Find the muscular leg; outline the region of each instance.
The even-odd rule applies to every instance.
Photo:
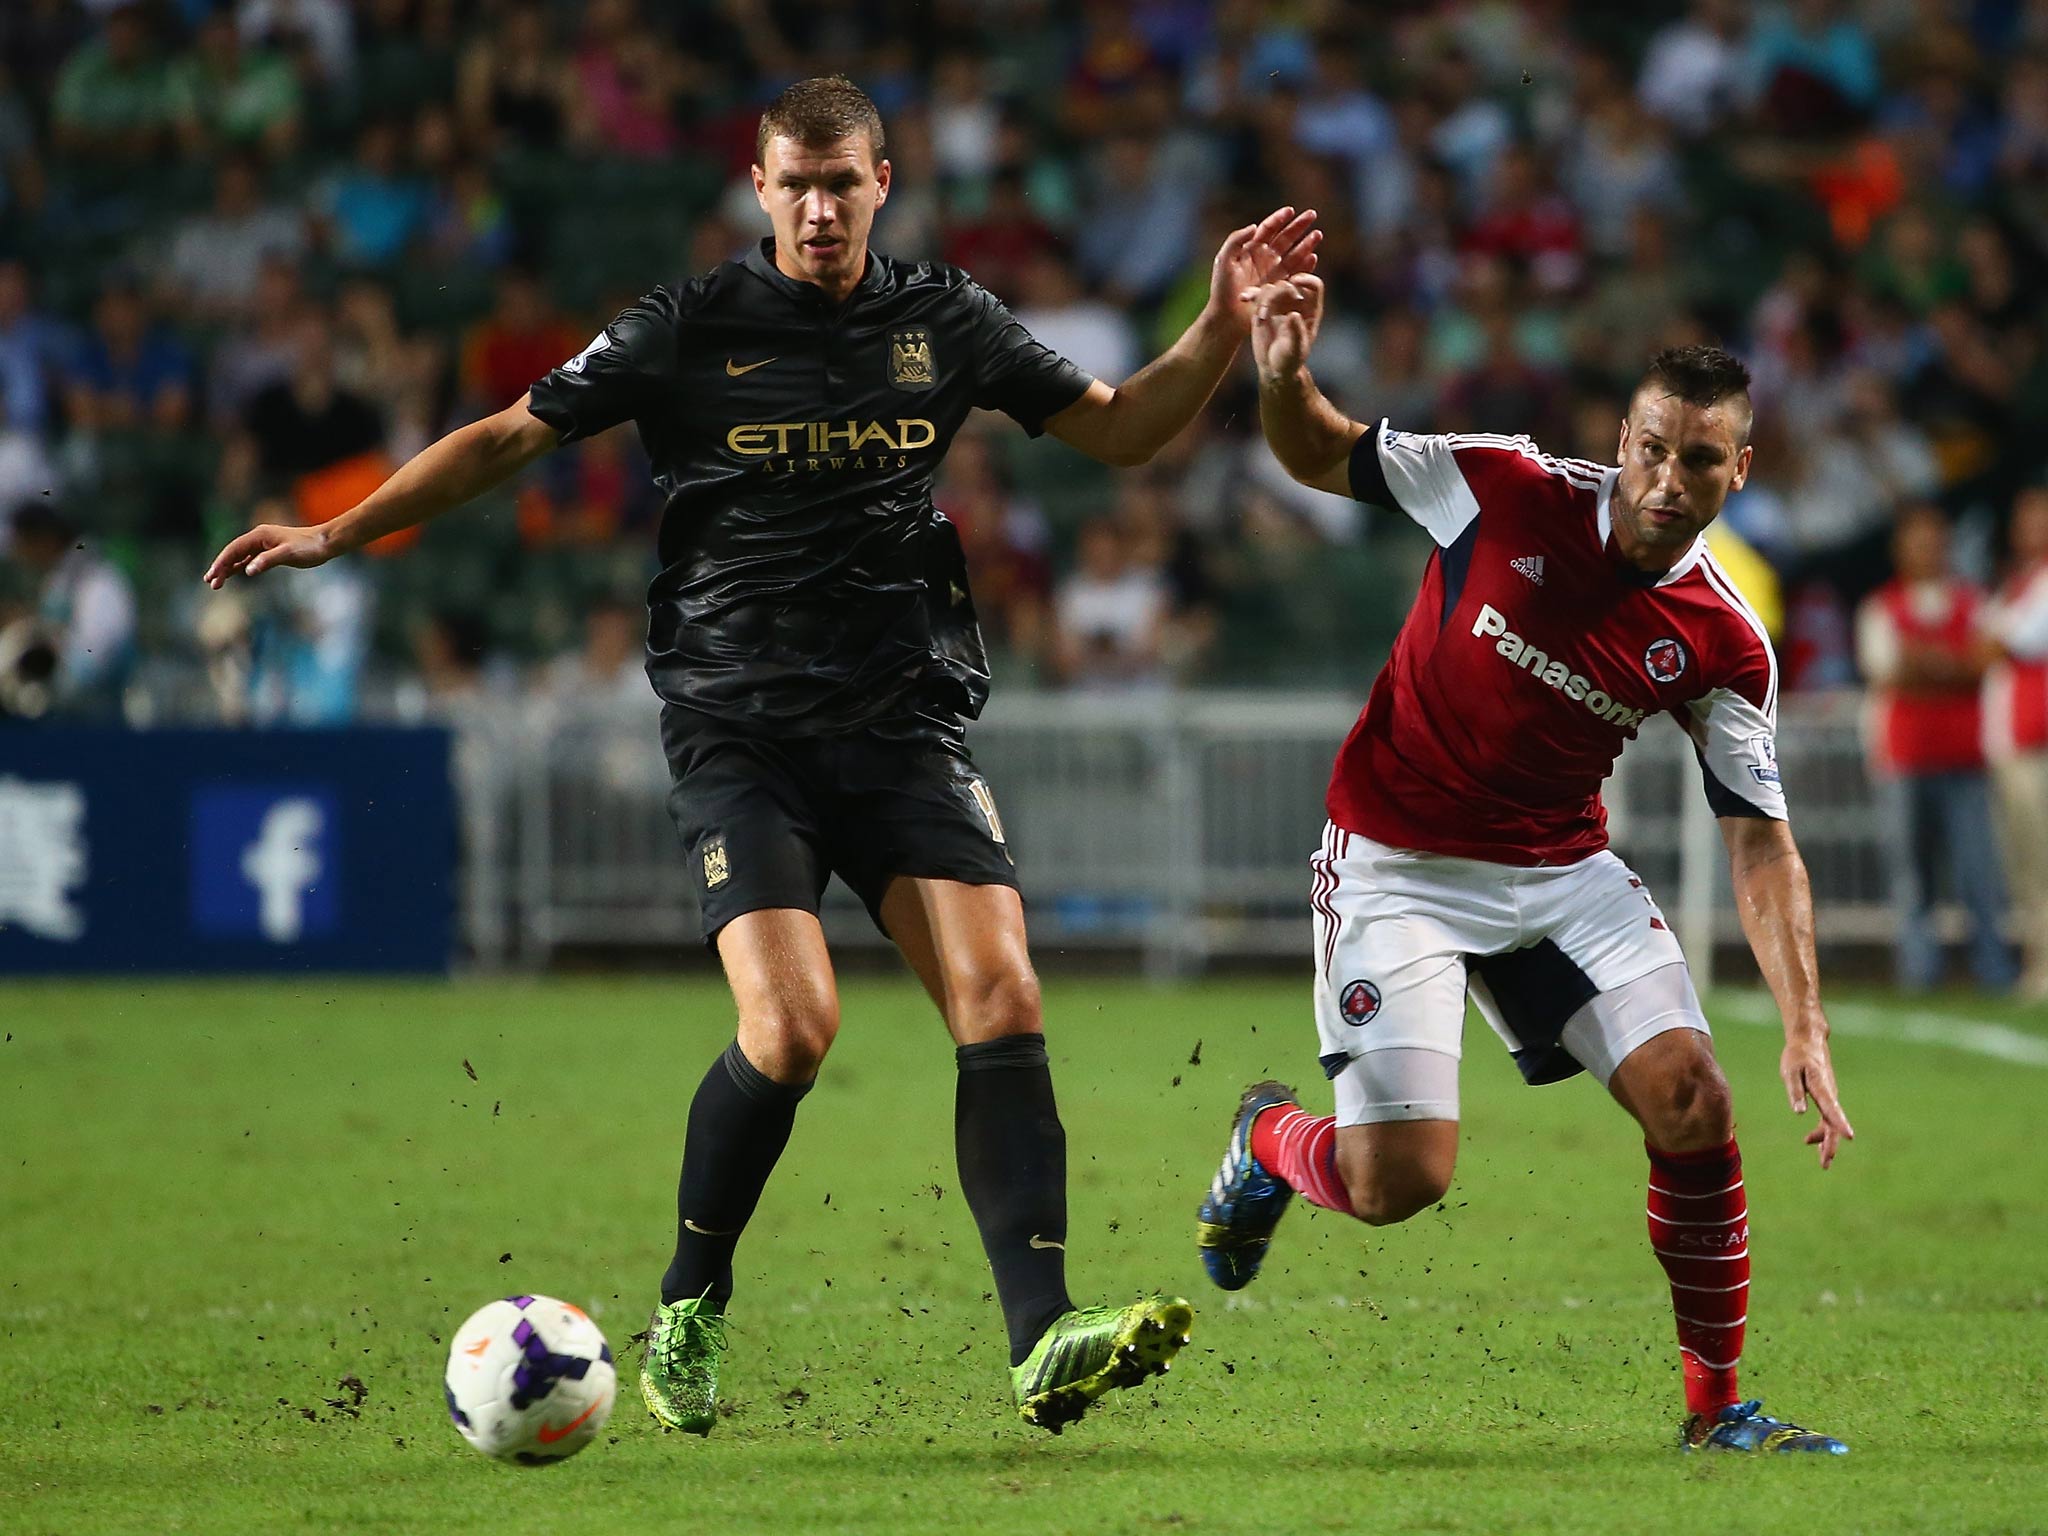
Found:
[[[717,947],[738,1011],[737,1039],[744,1054],[765,1076],[780,1084],[805,1087],[813,1080],[838,1031],[839,1015],[836,982],[818,918],[808,912],[791,908],[749,912],[729,922],[718,934]]]
[[[678,1196],[678,1234],[674,1256],[662,1283],[663,1303],[703,1296],[719,1311],[732,1294],[732,1254],[792,1130],[797,1104],[809,1088],[838,1030],[838,1006],[834,978],[818,919],[801,909],[769,909],[742,914],[720,929],[716,942],[738,1010],[737,1039],[711,1066],[691,1103]]]
[[[1015,1035],[1036,1035],[1042,1032],[1041,1000],[1036,976],[1029,959],[1021,900],[1017,890],[1002,885],[970,885],[948,880],[899,878],[891,882],[880,905],[883,924],[934,1001],[957,1045],[966,1046]]]
[[[1021,1363],[1050,1322],[1073,1307],[1065,1286],[1066,1197],[1065,1136],[1057,1112],[1043,1040],[1040,995],[1028,955],[1020,897],[1010,887],[900,877],[891,882],[880,905],[883,922],[939,1008],[957,1047],[956,1152],[963,1195],[976,1218],[1004,1314],[1013,1365]]]
[[[1295,1106],[1278,1106],[1259,1115],[1252,1128],[1253,1156],[1313,1204],[1345,1213],[1374,1226],[1397,1224],[1438,1202],[1449,1188],[1457,1156],[1459,1122],[1451,1118],[1381,1119],[1339,1125],[1339,1118],[1414,1109],[1415,1105],[1374,1102],[1362,1107],[1356,1099],[1381,1100],[1384,1089],[1339,1092],[1341,1116],[1313,1116]],[[1458,1060],[1440,1053],[1396,1048],[1359,1057],[1345,1072],[1378,1083],[1406,1079],[1411,1085],[1396,1092],[1413,1093],[1412,1066],[1447,1085],[1442,1091],[1454,1094]],[[1455,1109],[1454,1097],[1432,1106]]]
[[[1454,936],[1424,929],[1421,936],[1440,947],[1415,959],[1373,952],[1369,946],[1388,937],[1414,945],[1414,924],[1361,924],[1357,952],[1340,947],[1344,975],[1365,971],[1379,977],[1363,1027],[1344,1000],[1366,983],[1320,984],[1316,1000],[1323,1048],[1352,1047],[1349,1036],[1362,1030],[1380,1038],[1351,1056],[1334,1079],[1337,1114],[1319,1118],[1285,1105],[1262,1113],[1252,1126],[1252,1155],[1310,1202],[1377,1226],[1399,1223],[1441,1200],[1453,1177],[1458,1145],[1458,1077],[1468,981],[1467,961],[1450,949]]]
[[[1750,1272],[1746,1199],[1729,1091],[1700,1018],[1696,1027],[1674,1027],[1649,1037],[1628,1051],[1608,1080],[1611,1093],[1643,1127],[1650,1166],[1647,1202],[1649,1241],[1670,1282],[1689,1411],[1710,1416],[1738,1400],[1737,1371],[1745,1333]],[[1592,1001],[1574,1021],[1575,1028],[1603,1021],[1611,1037],[1640,1034],[1645,1021],[1698,1018],[1698,1006],[1683,966],[1673,964]]]
[[[1344,1126],[1336,1134],[1336,1163],[1353,1216],[1373,1226],[1402,1222],[1443,1199],[1451,1181],[1457,1153],[1458,1121],[1428,1120]]]

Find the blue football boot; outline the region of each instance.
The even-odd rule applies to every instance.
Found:
[[[1265,1169],[1251,1153],[1251,1129],[1257,1114],[1272,1107],[1297,1104],[1294,1090],[1274,1080],[1254,1083],[1242,1096],[1221,1166],[1198,1212],[1197,1244],[1208,1275],[1220,1288],[1233,1291],[1246,1287],[1256,1275],[1269,1246],[1270,1237],[1295,1192],[1289,1185]]]
[[[1687,1417],[1681,1432],[1681,1448],[1686,1451],[1715,1450],[1754,1453],[1808,1452],[1839,1456],[1848,1454],[1849,1447],[1839,1439],[1764,1415],[1760,1399],[1724,1406],[1716,1415],[1695,1413]]]

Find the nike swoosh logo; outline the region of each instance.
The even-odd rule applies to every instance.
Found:
[[[537,1439],[543,1444],[553,1444],[568,1436],[587,1421],[602,1403],[592,1402],[578,1417],[559,1429],[553,1429],[545,1424],[537,1430]]]
[[[1045,1240],[1035,1234],[1029,1238],[1029,1245],[1032,1249],[1043,1250],[1064,1250],[1063,1242]]]
[[[716,1230],[705,1228],[686,1218],[683,1224],[688,1231],[701,1235],[716,1237],[732,1235],[738,1235],[743,1229]]]
[[[480,1358],[487,1350],[491,1341],[489,1337],[484,1337],[465,1349],[465,1353],[471,1356]]]
[[[765,366],[769,363],[778,360],[778,357],[772,357],[760,361],[742,366],[735,364],[729,357],[725,364],[725,371],[729,377],[738,377]]]

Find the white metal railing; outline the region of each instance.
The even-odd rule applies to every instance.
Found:
[[[1001,693],[968,738],[1010,830],[1037,951],[1134,950],[1153,974],[1187,974],[1217,960],[1295,957],[1307,953],[1306,857],[1319,843],[1329,762],[1359,708],[1357,699],[1320,693],[1061,695]],[[650,705],[588,713],[536,713],[529,705],[477,712],[458,722],[457,771],[464,806],[464,932],[479,964],[542,966],[562,946],[675,946],[696,940],[694,900],[665,805],[669,785]],[[1852,700],[1788,700],[1780,738],[1780,763],[1820,905],[1823,942],[1883,943],[1892,929],[1883,876],[1886,827],[1874,808]],[[1689,742],[1670,722],[1653,721],[1626,755],[1606,794],[1614,843],[1671,911],[1696,968],[1710,972],[1714,944],[1740,940],[1720,842]],[[835,885],[825,918],[835,943],[881,943],[856,901]]]

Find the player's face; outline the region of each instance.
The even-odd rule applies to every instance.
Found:
[[[1751,448],[1743,442],[1747,402],[1737,399],[1702,407],[1647,389],[1638,393],[1622,426],[1618,459],[1620,471],[1610,506],[1617,541],[1624,557],[1645,570],[1668,570],[1720,512],[1728,495],[1743,486],[1751,460]]]
[[[859,132],[825,146],[808,145],[784,135],[771,138],[763,163],[752,167],[757,197],[773,223],[778,266],[789,276],[816,283],[840,298],[858,282],[865,268],[869,236],[875,212],[886,200],[892,170],[888,160],[877,161],[867,135]]]

